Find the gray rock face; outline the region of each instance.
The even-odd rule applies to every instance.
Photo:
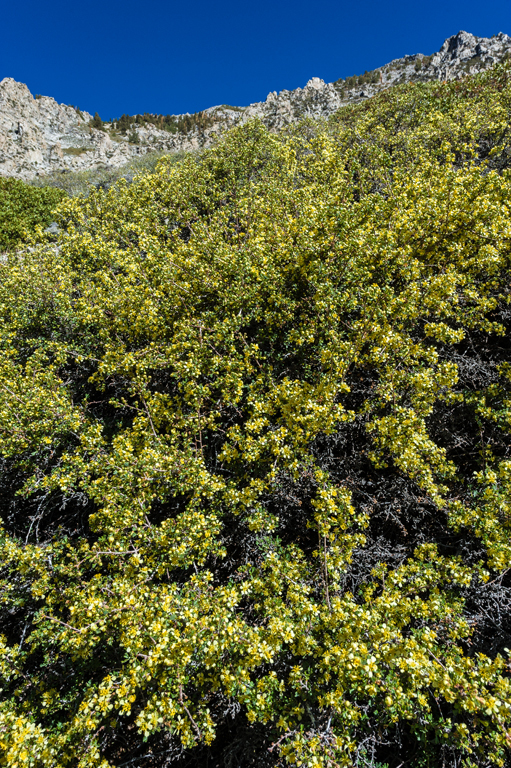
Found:
[[[430,66],[432,72],[436,77],[448,80],[462,76],[467,73],[474,73],[488,67],[497,62],[510,57],[511,49],[511,38],[502,32],[491,38],[480,38],[466,32],[462,31],[456,35],[446,40],[439,52],[433,55]]]
[[[328,83],[314,76],[303,88],[270,93],[265,101],[242,107],[216,106],[205,110],[213,122],[207,129],[174,134],[151,125],[137,126],[138,144],[129,143],[127,136],[113,132],[107,124],[104,131],[90,127],[91,115],[62,104],[49,97],[33,97],[26,85],[7,77],[0,82],[0,175],[28,179],[49,173],[122,166],[135,156],[156,150],[168,152],[197,149],[210,145],[216,136],[234,125],[258,116],[271,129],[275,130],[304,117],[327,117],[343,106],[360,101],[397,84],[411,81],[450,80],[481,71],[502,60],[511,57],[511,37],[503,33],[484,39],[462,31],[446,40],[438,52],[428,56],[418,53],[397,59],[364,76]]]
[[[126,136],[116,140],[106,132],[92,128],[89,124],[92,116],[86,112],[80,112],[72,107],[58,103],[50,97],[33,97],[26,85],[17,82],[11,78],[6,78],[0,82],[0,175],[28,179],[35,176],[62,171],[82,170],[103,167],[118,167],[127,163],[134,155],[143,154],[154,149],[176,149],[175,142],[156,141],[150,129],[141,131],[141,145],[130,145]]]

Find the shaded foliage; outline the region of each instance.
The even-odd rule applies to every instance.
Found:
[[[27,240],[30,233],[36,225],[48,226],[54,218],[53,210],[66,195],[63,191],[55,189],[37,189],[19,179],[9,178],[0,178],[0,251],[11,249]]]

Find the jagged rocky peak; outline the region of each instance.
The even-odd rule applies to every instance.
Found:
[[[511,56],[511,38],[504,32],[487,39],[461,31],[446,40],[438,52],[428,55],[417,53],[394,60],[374,70],[328,83],[318,77],[312,77],[303,88],[269,93],[265,101],[254,103],[246,107],[217,106],[204,110],[208,121],[201,125],[183,121],[191,127],[174,134],[150,123],[136,126],[136,142],[130,141],[130,136],[107,124],[101,131],[91,125],[91,115],[43,96],[34,98],[26,85],[7,77],[0,82],[0,175],[14,176],[26,179],[55,172],[106,167],[120,167],[135,155],[157,150],[169,151],[192,150],[208,146],[218,134],[253,117],[258,117],[270,128],[275,130],[304,117],[327,117],[341,107],[373,96],[382,90],[410,81],[449,80],[475,73]]]
[[[455,35],[447,38],[438,52],[426,56],[421,53],[405,56],[390,62],[379,69],[381,70],[384,88],[401,82],[437,80],[448,80],[457,79],[468,74],[474,74],[485,69],[498,62],[509,58],[511,54],[511,38],[502,32],[491,38],[478,37],[464,31],[460,31]]]
[[[431,56],[430,66],[441,78],[442,72],[446,79],[451,79],[486,68],[497,62],[509,57],[511,50],[511,37],[501,32],[492,38],[484,38],[476,36],[461,30],[459,33],[447,39],[439,51]]]
[[[461,30],[458,34],[447,39],[440,50],[434,57],[439,63],[445,63],[458,61],[465,62],[478,58],[485,61],[491,58],[492,62],[500,59],[505,53],[511,49],[511,37],[501,32],[497,35],[491,38],[481,38]]]
[[[317,90],[322,88],[325,84],[324,80],[318,77],[312,77],[307,83],[305,87],[306,88],[312,88]]]

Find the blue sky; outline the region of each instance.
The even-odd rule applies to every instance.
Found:
[[[217,104],[243,105],[265,99],[269,91],[302,87],[312,75],[329,81],[370,70],[404,54],[436,52],[445,38],[463,29],[480,36],[490,36],[501,31],[511,34],[511,0],[445,0],[380,2],[317,0],[314,4],[303,0],[249,3],[215,0],[191,2],[171,0],[89,0],[85,2],[26,0],[22,3],[11,1],[2,8],[3,35],[0,50],[0,80],[7,75],[27,84],[33,93],[40,93],[93,112],[98,111],[102,119],[140,112],[172,113],[193,112]]]

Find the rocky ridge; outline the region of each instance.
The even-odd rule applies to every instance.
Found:
[[[511,57],[511,37],[503,33],[484,39],[462,31],[446,40],[438,52],[428,56],[421,54],[406,55],[370,72],[329,83],[314,76],[303,88],[270,93],[265,101],[243,107],[217,106],[206,109],[210,124],[206,129],[194,128],[188,132],[171,133],[149,124],[136,126],[136,140],[115,130],[115,126],[105,124],[103,131],[90,126],[92,115],[59,103],[49,97],[33,97],[26,85],[7,77],[0,82],[0,175],[28,179],[57,172],[120,167],[135,156],[157,150],[170,152],[195,150],[210,145],[217,135],[233,125],[255,117],[262,119],[269,128],[275,130],[304,117],[327,117],[344,105],[358,102],[394,85],[411,81],[452,80],[484,70],[495,63]]]

